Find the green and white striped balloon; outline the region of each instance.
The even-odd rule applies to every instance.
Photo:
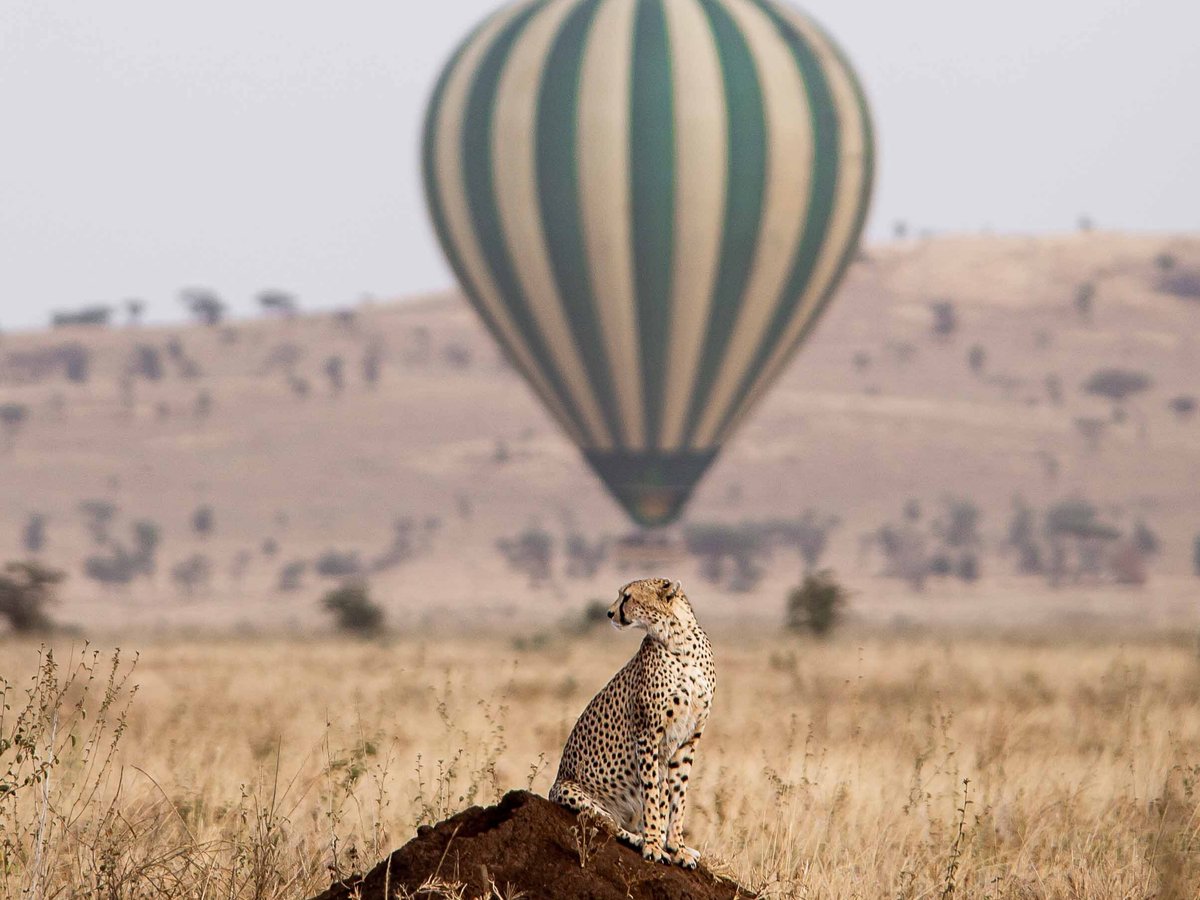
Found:
[[[868,108],[854,73],[830,37],[802,12],[773,0],[528,0],[500,9],[469,36],[444,69],[430,103],[423,144],[427,199],[441,243],[467,295],[504,350],[634,520],[650,526],[671,522],[729,435],[782,371],[824,308],[857,248],[873,183],[873,141]]]

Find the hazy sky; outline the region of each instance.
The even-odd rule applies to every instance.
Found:
[[[187,4],[165,0],[0,0],[0,329],[44,324],[50,310],[141,296],[155,319],[178,317],[177,290],[191,284],[212,286],[239,311],[248,311],[255,291],[269,285],[294,290],[306,307],[340,306],[366,293],[386,297],[444,287],[452,282],[429,229],[419,184],[417,145],[423,106],[438,68],[464,32],[497,4],[494,0],[350,0],[338,4],[305,0],[213,0]],[[1004,4],[948,0],[810,0],[804,6],[840,39],[862,75],[877,118],[881,164],[870,234],[884,236],[897,218],[936,230],[1048,231],[1070,229],[1084,212],[1104,228],[1181,231],[1200,227],[1200,114],[1200,4],[1192,0],[1010,0]]]

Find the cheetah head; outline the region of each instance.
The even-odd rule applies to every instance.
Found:
[[[683,620],[685,612],[690,614],[690,608],[682,590],[680,583],[661,578],[652,578],[631,582],[620,589],[617,600],[608,608],[608,616],[616,628],[639,627],[653,633],[673,620]]]

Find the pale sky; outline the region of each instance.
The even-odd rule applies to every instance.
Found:
[[[144,297],[152,320],[179,318],[179,287],[212,286],[239,312],[249,312],[259,288],[293,290],[308,309],[353,303],[365,294],[386,298],[448,287],[452,281],[427,223],[418,170],[418,139],[424,103],[442,62],[467,29],[498,5],[494,0],[350,0],[340,3],[282,0],[101,0],[0,0],[0,330],[43,325],[52,309]],[[1102,229],[1200,231],[1200,4],[1192,0],[909,0],[810,0],[803,6],[834,34],[857,66],[872,102],[879,136],[880,169],[869,235],[886,236],[897,218],[936,232],[989,229],[1000,233],[1069,231],[1085,213]]]

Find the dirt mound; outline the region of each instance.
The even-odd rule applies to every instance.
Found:
[[[396,897],[435,898],[452,897],[493,898],[492,885],[499,889],[500,897],[520,896],[526,900],[733,900],[753,897],[734,883],[701,869],[691,871],[645,862],[639,853],[602,834],[598,836],[585,866],[581,866],[575,814],[527,791],[512,791],[497,806],[471,808],[435,826],[421,826],[417,836],[364,876],[334,885],[314,900],[392,900]],[[418,892],[423,885],[440,881],[447,886]]]

